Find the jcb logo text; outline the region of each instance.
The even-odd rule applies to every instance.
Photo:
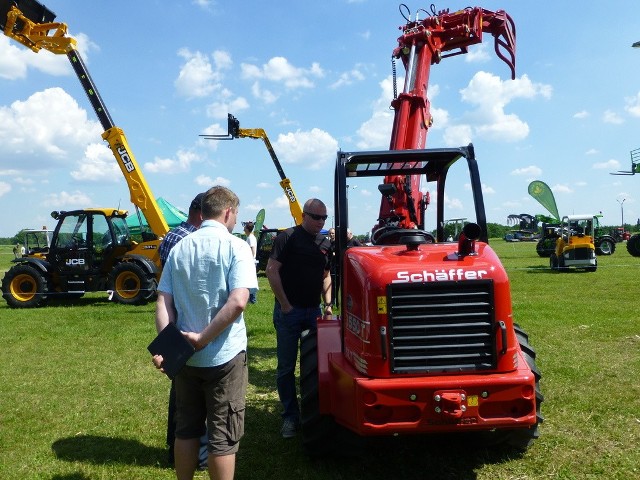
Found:
[[[65,263],[66,263],[67,266],[80,266],[85,265],[85,260],[80,258],[74,258],[72,259],[67,259]]]
[[[126,170],[130,173],[135,169],[130,157],[124,146],[120,146],[117,150],[118,153]]]

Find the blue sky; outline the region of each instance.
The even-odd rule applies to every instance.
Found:
[[[398,11],[399,3],[380,0],[327,0],[322,2],[208,1],[115,0],[107,3],[52,0],[46,3],[69,28],[116,125],[122,128],[154,194],[185,210],[194,195],[215,184],[225,184],[241,197],[240,221],[250,220],[264,207],[267,226],[290,226],[292,222],[276,171],[261,140],[246,139],[218,142],[199,139],[201,133],[226,133],[226,114],[235,114],[243,128],[264,128],[300,200],[318,196],[328,204],[331,225],[335,151],[388,149],[391,123],[391,57],[403,20]],[[474,5],[490,10],[505,9],[514,19],[517,31],[516,80],[511,80],[509,70],[494,54],[492,37],[486,35],[484,44],[471,47],[469,54],[446,59],[432,68],[429,92],[435,123],[429,134],[426,147],[461,146],[473,141],[480,168],[488,220],[503,224],[512,213],[547,213],[527,192],[528,183],[537,178],[552,187],[561,214],[603,212],[605,224],[620,224],[622,199],[626,223],[635,223],[640,215],[639,177],[610,176],[609,172],[630,169],[629,151],[640,146],[640,49],[630,48],[640,37],[633,1],[590,2],[489,0]],[[1,35],[0,46],[0,236],[12,236],[23,228],[54,227],[51,210],[119,206],[133,212],[125,182],[101,135],[102,129],[65,57],[42,51],[36,54]],[[380,199],[375,187],[352,184],[349,198],[359,209],[350,226],[356,234],[366,233],[376,221]],[[469,204],[461,191],[448,191],[448,217],[464,217]],[[453,10],[471,5],[452,2],[435,6]],[[431,5],[406,3],[411,11]]]

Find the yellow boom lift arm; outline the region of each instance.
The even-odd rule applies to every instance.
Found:
[[[257,129],[241,129],[238,121],[232,114],[228,114],[228,133],[225,135],[200,135],[206,139],[219,140],[230,140],[234,138],[245,138],[262,139],[269,153],[281,179],[279,183],[285,195],[289,202],[290,211],[296,225],[302,224],[302,208],[293,189],[290,179],[286,176],[274,150],[265,131],[261,128]]]
[[[67,35],[67,24],[54,22],[55,14],[35,0],[0,0],[0,26],[6,35],[37,53],[42,49],[57,54],[66,54],[104,130],[102,136],[108,143],[129,187],[131,202],[142,211],[153,233],[160,239],[169,231],[168,225],[141,171],[129,145],[123,130],[115,125],[76,47],[76,40]]]

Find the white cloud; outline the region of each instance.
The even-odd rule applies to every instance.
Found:
[[[388,148],[393,119],[393,114],[389,111],[375,111],[370,118],[361,125],[357,132],[360,139],[357,143],[358,148],[363,150],[377,148]]]
[[[449,113],[447,110],[440,108],[432,107],[430,111],[433,119],[433,123],[431,129],[435,130],[442,129],[446,129],[450,124],[450,118]]]
[[[192,0],[192,3],[197,6],[200,7],[205,10],[210,10],[213,6],[217,5],[215,0]]]
[[[229,179],[219,176],[215,178],[212,178],[206,175],[201,174],[196,177],[195,182],[198,186],[206,188],[210,188],[217,185],[221,185],[227,187],[231,186],[231,182]]]
[[[618,114],[611,110],[606,110],[603,115],[603,120],[605,123],[616,124],[620,124],[624,123],[624,120]]]
[[[260,67],[252,64],[241,64],[242,78],[253,80],[258,79],[262,79],[283,84],[287,89],[306,88],[310,88],[314,86],[312,78],[321,78],[325,75],[319,64],[314,62],[309,68],[296,67],[289,62],[286,58],[278,56],[272,58],[265,64]]]
[[[380,82],[379,85],[381,90],[380,95],[372,104],[372,112],[371,117],[362,124],[357,131],[358,138],[357,147],[364,150],[368,149],[383,148],[388,148],[393,122],[393,112],[389,109],[389,105],[393,97],[393,88],[392,77],[390,76]]]
[[[198,154],[192,151],[179,150],[176,154],[176,158],[157,158],[152,162],[146,162],[143,170],[155,173],[177,173],[189,171],[192,163],[200,161],[200,158]]]
[[[640,117],[640,91],[635,97],[629,97],[625,98],[626,105],[625,108],[626,111],[633,116]]]
[[[552,185],[551,190],[555,193],[572,193],[575,191],[569,187],[569,186],[561,184],[557,184],[553,186]]]
[[[531,177],[539,177],[542,173],[542,169],[533,165],[525,167],[516,169],[511,172],[511,175]]]
[[[463,205],[462,201],[458,198],[453,198],[448,195],[445,192],[444,198],[445,196],[445,206],[447,211],[452,210],[456,210],[460,211],[463,210]],[[435,198],[434,194],[432,197]]]
[[[298,131],[279,135],[277,141],[273,144],[275,151],[281,152],[278,156],[283,163],[299,163],[307,165],[311,170],[316,170],[330,162],[335,160],[336,151],[338,150],[338,143],[329,133],[317,128],[315,128],[310,131]]]
[[[580,110],[582,111],[576,112],[573,116],[573,118],[581,119],[586,118],[589,116],[589,112],[585,110]]]
[[[443,140],[446,146],[454,146],[467,145],[472,142],[473,135],[473,131],[471,125],[460,124],[462,125],[453,125],[445,128],[443,135]]]
[[[467,54],[464,56],[465,62],[470,63],[485,63],[489,61],[491,57],[488,52],[488,43],[478,45],[472,49],[468,50]]]
[[[0,168],[42,169],[42,158],[47,158],[47,167],[54,167],[69,164],[82,156],[86,145],[101,137],[102,129],[98,122],[87,119],[87,112],[78,106],[77,102],[61,88],[51,88],[34,94],[24,101],[15,101],[9,106],[0,106]]]
[[[521,140],[528,136],[529,130],[527,123],[521,120],[517,115],[505,113],[505,108],[512,100],[521,98],[532,99],[537,97],[550,98],[552,93],[552,86],[531,82],[527,75],[511,80],[502,81],[498,76],[481,71],[476,73],[467,86],[460,91],[462,101],[479,107],[474,111],[466,116],[473,120],[469,122],[474,136],[477,135],[490,140],[511,142]]]
[[[6,194],[12,190],[11,184],[8,184],[10,183],[0,181],[0,197],[4,196]]]
[[[232,112],[236,114],[249,108],[249,102],[243,97],[231,98],[231,93],[225,89],[220,96],[220,100],[207,105],[206,110],[207,116],[217,119],[227,119],[228,113]]]
[[[29,70],[32,69],[56,76],[72,75],[73,71],[66,55],[57,55],[44,50],[37,54],[25,47],[20,46],[14,41],[3,35],[0,38],[0,77],[9,80],[20,80],[26,78]],[[87,36],[80,34],[77,39],[78,41],[77,47],[86,63],[86,54],[89,48],[94,48],[95,44],[91,43]]]
[[[103,182],[116,183],[120,181],[122,176],[120,169],[111,151],[105,144],[93,143],[86,147],[84,156],[79,163],[77,170],[73,170],[70,174],[75,181],[92,182]]]
[[[328,87],[332,89],[336,89],[340,87],[352,85],[356,82],[364,81],[365,77],[364,73],[362,72],[363,68],[363,64],[357,64],[350,70],[342,73],[336,81]]]
[[[270,206],[276,208],[281,209],[285,209],[289,212],[289,205],[290,203],[286,195],[282,194],[275,199],[274,200]]]
[[[28,67],[30,63],[29,58],[34,53],[30,51],[13,44],[13,41],[3,35],[0,38],[0,78],[11,80],[23,79],[26,78]]]
[[[216,51],[212,54],[213,60],[213,66],[208,56],[198,51],[192,53],[188,48],[183,48],[178,51],[178,55],[185,60],[174,83],[178,94],[187,98],[199,98],[208,96],[221,88],[221,81],[223,78],[222,70],[229,69],[232,64],[231,56],[227,52],[221,51]]]
[[[266,89],[261,88],[260,84],[257,80],[252,86],[251,90],[253,95],[257,98],[261,100],[266,104],[270,104],[275,102],[279,96],[271,91]]]
[[[65,191],[58,193],[54,193],[46,195],[42,205],[49,208],[67,209],[78,208],[86,208],[86,205],[90,205],[93,203],[89,196],[79,191],[69,193]]]
[[[491,195],[496,193],[495,189],[492,187],[486,184],[482,183],[481,187],[484,194],[488,194]]]
[[[35,182],[32,178],[17,177],[12,180],[12,181],[17,184],[24,186],[31,186],[35,184]]]
[[[609,160],[605,162],[595,163],[593,165],[593,169],[597,169],[616,170],[620,168],[620,162],[614,159]]]

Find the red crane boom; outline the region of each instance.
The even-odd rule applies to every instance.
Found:
[[[468,46],[481,43],[484,32],[493,34],[496,54],[510,67],[511,78],[515,80],[515,23],[503,9],[493,12],[479,7],[469,8],[452,13],[447,10],[436,12],[433,6],[431,14],[423,20],[418,19],[419,14],[425,10],[418,10],[415,20],[411,20],[408,8],[402,3],[400,10],[407,23],[400,27],[402,34],[398,39],[398,47],[393,50],[392,60],[402,59],[406,72],[403,92],[398,95],[394,79],[394,98],[391,105],[395,113],[389,150],[423,149],[426,145],[427,133],[433,122],[427,93],[431,66],[439,63],[444,58],[468,53]],[[429,202],[428,194],[424,196],[420,190],[420,176],[390,176],[385,178],[385,184],[389,184],[381,202],[379,223],[374,229],[384,226],[395,225],[401,228],[424,228],[424,212]]]

